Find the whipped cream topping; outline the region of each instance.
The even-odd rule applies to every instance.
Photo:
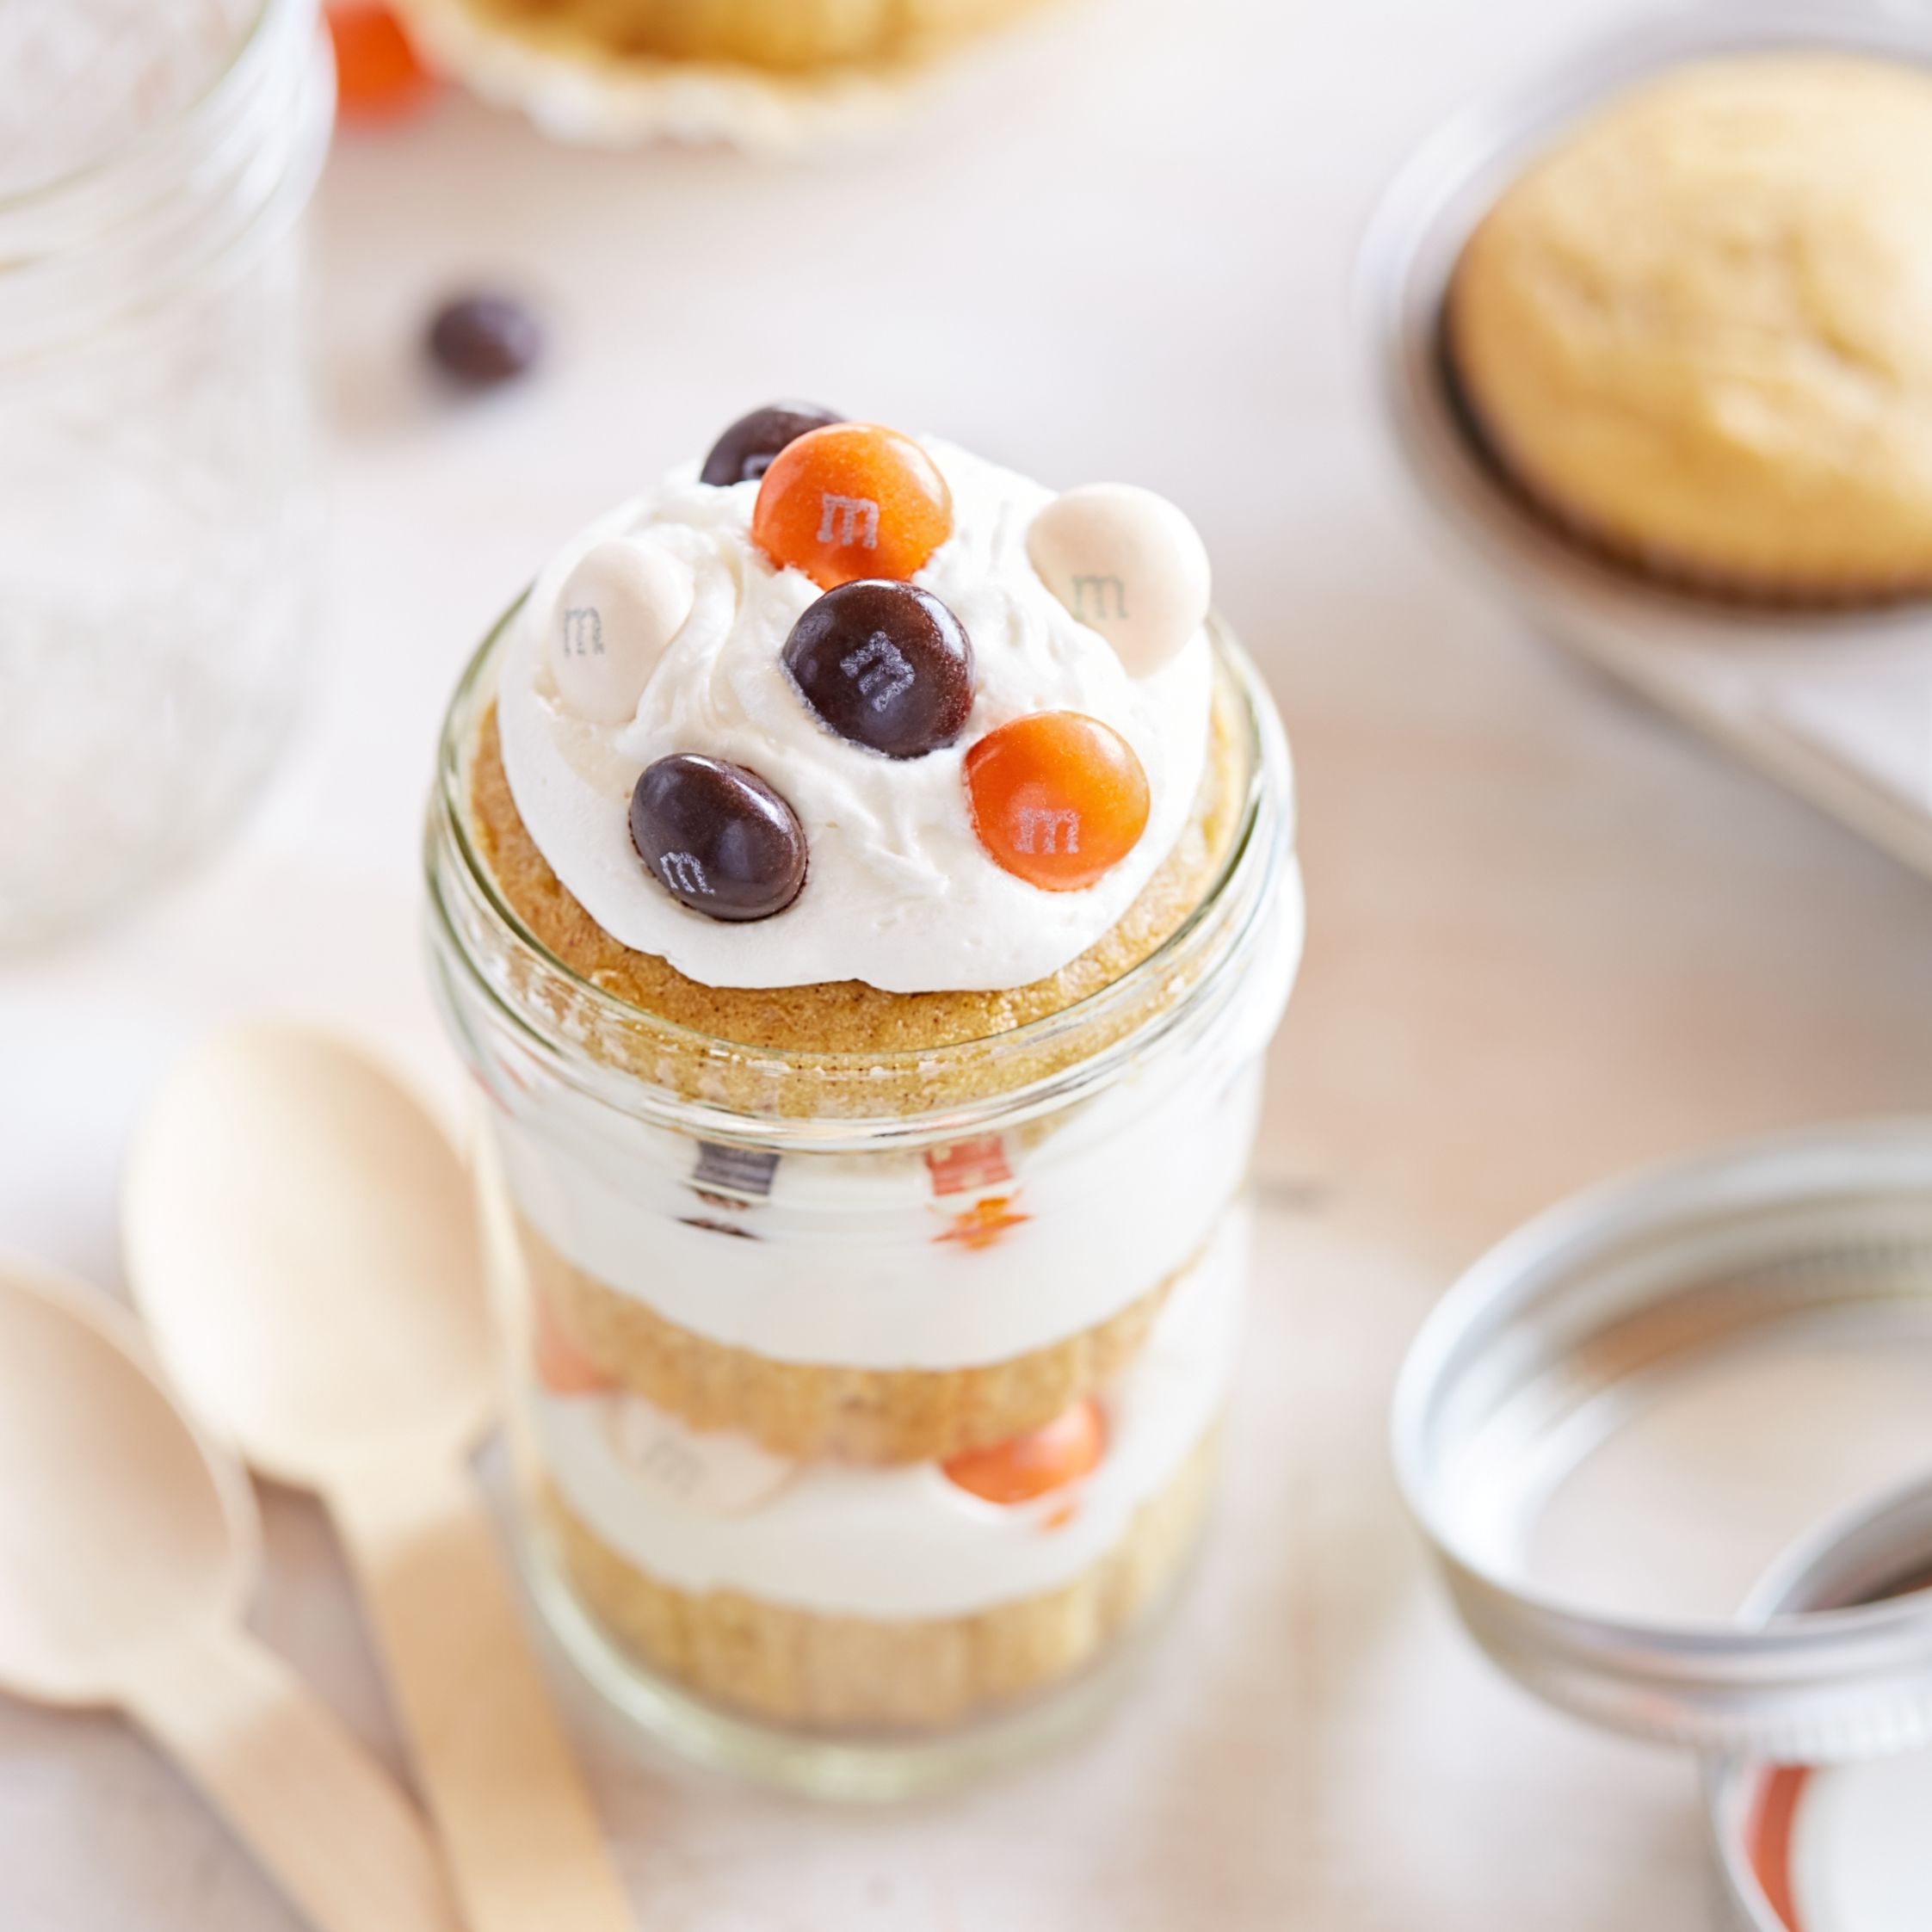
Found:
[[[943,601],[965,625],[974,651],[976,691],[966,731],[954,746],[897,761],[837,737],[808,711],[781,661],[792,625],[821,592],[800,571],[775,568],[750,536],[756,482],[716,489],[699,483],[694,463],[677,469],[656,493],[619,507],[568,543],[540,576],[509,639],[499,684],[499,722],[507,778],[529,835],[565,886],[612,937],[710,985],[759,989],[855,978],[891,992],[993,990],[1028,984],[1064,966],[1105,935],[1146,883],[1185,826],[1207,760],[1213,663],[1204,630],[1157,672],[1135,679],[1106,639],[1073,616],[1043,583],[1028,554],[1028,528],[1052,491],[942,441],[921,439],[953,491],[954,529],[914,580]],[[1114,728],[1139,756],[1150,785],[1150,819],[1134,850],[1096,884],[1077,892],[1046,892],[1000,868],[974,835],[963,776],[964,753],[989,730],[1043,709],[1078,711]],[[786,798],[801,821],[811,849],[806,887],[785,912],[750,923],[721,923],[679,905],[646,871],[631,846],[627,806],[645,767],[676,752],[700,753],[751,768]],[[562,700],[546,645],[565,580],[591,546],[615,537],[661,546],[692,573],[692,609],[646,684],[634,717],[612,725],[575,716]]]
[[[1140,1354],[1103,1398],[1107,1453],[1090,1476],[1024,1503],[995,1505],[957,1486],[936,1463],[880,1468],[830,1462],[785,1465],[729,1432],[693,1433],[629,1392],[558,1397],[536,1388],[529,1394],[532,1444],[565,1499],[600,1539],[654,1577],[691,1593],[725,1589],[819,1612],[897,1619],[956,1616],[1057,1589],[1083,1575],[1120,1542],[1139,1509],[1166,1488],[1222,1410],[1237,1361],[1247,1267],[1248,1217],[1241,1211],[1227,1216],[1204,1259],[1177,1287]]]

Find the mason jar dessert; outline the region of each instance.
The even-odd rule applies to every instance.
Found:
[[[1266,691],[1209,608],[1206,553],[1178,509],[1125,485],[1052,492],[959,449],[797,404],[755,411],[709,454],[571,541],[480,650],[449,713],[429,837],[438,985],[455,1037],[490,1102],[479,1173],[512,1367],[512,1428],[539,1594],[571,1648],[624,1706],[683,1743],[768,1768],[913,1762],[1089,1682],[1172,1591],[1201,1517],[1244,1291],[1242,1189],[1259,1107],[1262,1059],[1299,956],[1300,913],[1286,750]]]

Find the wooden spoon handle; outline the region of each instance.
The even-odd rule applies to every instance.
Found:
[[[331,1484],[327,1496],[359,1583],[471,1932],[632,1932],[633,1920],[585,1787],[533,1653],[499,1545],[471,1472],[460,1464],[388,1458],[379,1466]]]
[[[195,1780],[298,1908],[324,1932],[459,1932],[455,1904],[429,1830],[393,1781],[280,1660],[238,1629],[219,1629],[153,1652],[123,1701],[129,1715]]]

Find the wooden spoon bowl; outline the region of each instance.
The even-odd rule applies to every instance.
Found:
[[[376,1764],[240,1622],[259,1571],[259,1530],[245,1477],[230,1455],[186,1417],[157,1376],[139,1329],[116,1305],[84,1285],[38,1266],[0,1264],[0,1688],[43,1704],[120,1707],[199,1782],[295,1904],[327,1932],[455,1932],[454,1904],[423,1824]]]
[[[49,1270],[14,1262],[0,1271],[0,1685],[22,1698],[59,1706],[119,1705],[141,1677],[145,1660],[181,1633],[238,1620],[257,1576],[259,1539],[252,1502],[241,1472],[188,1423],[152,1378],[137,1326],[98,1293]]]
[[[189,1398],[263,1472],[322,1496],[348,1548],[471,1932],[627,1932],[631,1918],[584,1786],[544,1686],[467,1458],[493,1415],[496,1381],[475,1207],[464,1169],[439,1126],[387,1073],[334,1040],[288,1027],[259,1023],[219,1034],[190,1057],[168,1083],[137,1141],[126,1188],[125,1234],[130,1280],[163,1358]]]

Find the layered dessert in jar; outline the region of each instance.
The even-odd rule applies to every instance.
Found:
[[[484,1201],[515,1368],[514,1435],[541,1575],[576,1636],[663,1695],[754,1725],[843,1740],[926,1738],[1031,1705],[1087,1675],[1170,1594],[1201,1519],[1236,1349],[1245,1266],[1241,1195],[1256,1122],[1262,1059],[1299,955],[1300,914],[1285,748],[1264,690],[1209,610],[1209,566],[1193,526],[1163,498],[1120,485],[1052,492],[950,444],[783,404],[732,424],[712,451],[567,544],[480,651],[451,712],[429,839],[439,991],[487,1097]]]

